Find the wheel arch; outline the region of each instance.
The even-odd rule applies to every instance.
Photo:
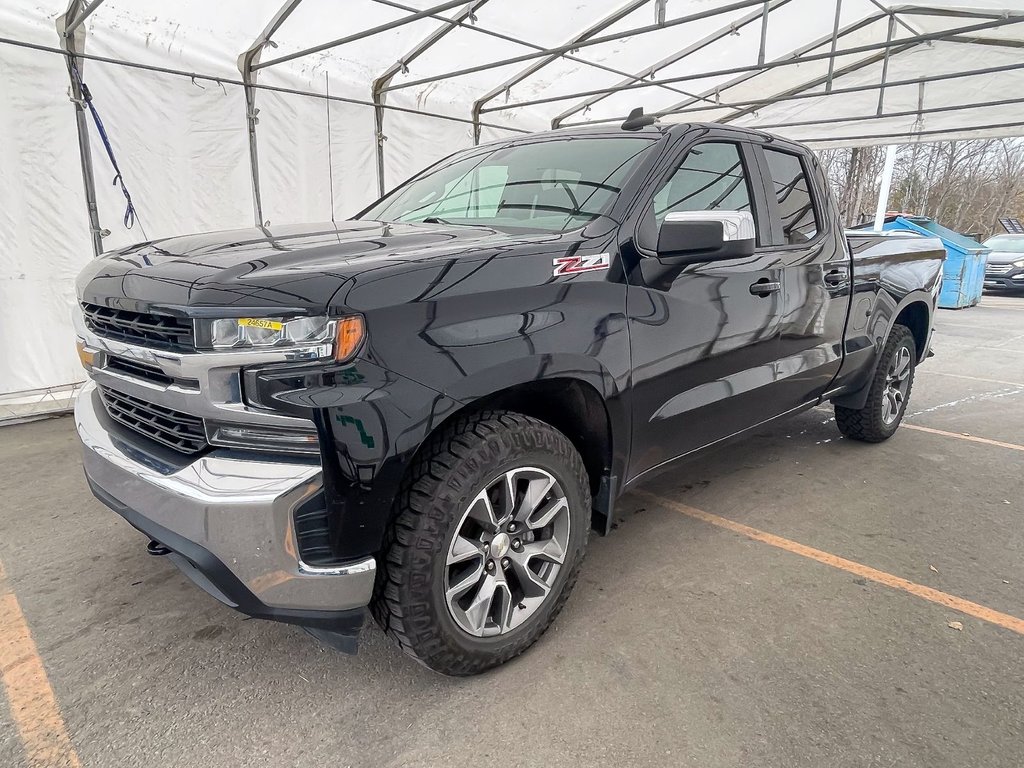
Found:
[[[918,290],[908,294],[890,311],[884,334],[875,337],[875,354],[857,389],[847,394],[832,399],[834,404],[847,408],[858,409],[864,407],[874,377],[881,358],[881,351],[896,324],[906,325],[911,331],[914,338],[917,355],[917,363],[922,362],[927,353],[933,314],[934,296],[926,291]]]
[[[593,529],[604,535],[610,528],[614,502],[626,463],[629,437],[628,423],[617,392],[608,393],[611,377],[595,366],[588,370],[578,365],[569,369],[553,365],[550,359],[547,363],[551,376],[513,376],[514,369],[522,367],[519,360],[486,374],[469,377],[448,393],[461,403],[461,407],[446,414],[444,419],[434,424],[422,442],[419,451],[425,450],[434,435],[448,426],[453,420],[475,411],[508,410],[544,421],[566,435],[580,453],[591,483]]]
[[[931,310],[928,303],[922,298],[914,297],[909,301],[903,304],[891,324],[886,339],[891,332],[893,327],[898,324],[909,328],[914,337],[917,355],[917,363],[922,362],[926,354],[931,324]]]

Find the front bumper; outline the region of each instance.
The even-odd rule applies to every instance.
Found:
[[[82,390],[75,407],[76,426],[83,446],[83,462],[87,480],[96,496],[143,533],[170,548],[174,561],[192,580],[222,602],[249,615],[347,635],[357,634],[373,590],[376,564],[372,557],[330,566],[309,566],[299,557],[293,521],[294,510],[322,490],[322,471],[318,461],[307,459],[267,458],[218,450],[176,465],[139,450],[107,416],[92,382]]]
[[[1011,273],[995,275],[993,274],[986,274],[984,278],[984,287],[989,288],[1003,288],[1020,290],[1024,290],[1024,270],[1016,270]]]

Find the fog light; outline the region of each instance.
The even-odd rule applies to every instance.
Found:
[[[228,424],[207,422],[207,439],[211,445],[254,450],[269,450],[281,452],[314,454],[319,452],[318,437],[314,428],[286,428]]]

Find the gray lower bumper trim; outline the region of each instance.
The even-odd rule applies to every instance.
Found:
[[[294,611],[342,611],[365,606],[372,596],[376,565],[373,558],[323,569],[306,566],[299,557],[293,525],[292,510],[322,489],[322,475],[319,463],[238,458],[216,451],[181,466],[162,466],[158,460],[141,460],[138,451],[106,428],[107,419],[92,383],[79,394],[75,410],[76,425],[83,445],[83,463],[88,480],[110,498],[144,518],[203,548],[217,558],[257,600],[269,607]]]

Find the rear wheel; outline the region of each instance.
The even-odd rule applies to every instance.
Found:
[[[902,325],[895,325],[884,348],[864,408],[856,409],[835,406],[836,423],[843,435],[849,438],[869,442],[882,442],[893,435],[903,419],[910,397],[915,373],[916,345],[910,329]]]
[[[372,610],[378,622],[408,654],[433,670],[452,675],[472,675],[507,661],[533,644],[557,615],[572,588],[586,547],[590,513],[589,481],[581,459],[570,440],[546,423],[512,412],[487,412],[459,419],[432,440],[414,468],[397,503],[397,516],[392,526]]]

